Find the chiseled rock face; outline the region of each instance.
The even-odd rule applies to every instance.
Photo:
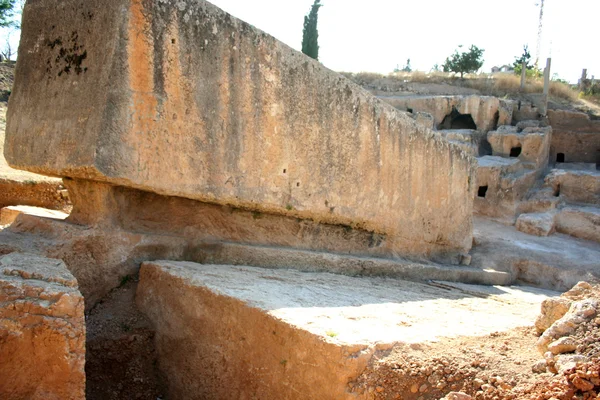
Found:
[[[589,205],[600,205],[600,171],[572,170],[553,169],[545,178],[545,185],[552,188],[556,196],[560,197],[571,203],[586,203]]]
[[[390,236],[391,253],[423,255],[462,253],[471,247],[472,186],[469,178],[473,169],[473,159],[409,116],[380,101],[336,73],[204,1],[176,1],[108,0],[104,1],[32,0],[25,7],[19,60],[8,115],[5,156],[13,167],[50,175],[97,180],[158,193],[333,224],[344,224]]]
[[[547,236],[551,234],[555,231],[555,212],[548,212],[546,213],[536,213],[522,214],[517,218],[516,225],[516,229],[527,234],[539,236]]]
[[[508,100],[499,99],[495,97],[473,95],[469,96],[424,96],[380,97],[386,102],[401,110],[412,110],[415,112],[422,112],[432,114],[435,127],[441,129],[445,119],[455,109],[461,114],[469,114],[473,120],[478,131],[487,132],[494,129],[499,125],[510,125],[512,121],[513,107],[513,102]]]
[[[77,282],[62,261],[25,254],[13,253],[0,258],[0,377],[0,398],[5,400],[37,399],[42,400],[85,399],[85,345],[84,300],[77,287]]]
[[[520,159],[521,161],[534,163],[536,169],[542,169],[546,167],[548,163],[548,155],[552,133],[552,128],[548,127],[539,127],[531,126],[540,121],[521,121],[517,127],[519,129],[523,129],[518,132],[506,132],[506,130],[500,130],[488,133],[487,138],[492,148],[493,156],[498,156],[507,158],[512,157]]]
[[[521,201],[535,182],[537,171],[525,169],[521,161],[516,158],[504,158],[496,156],[485,156],[477,159],[479,164],[476,181],[478,186],[475,196],[474,209],[476,214],[487,216],[507,222],[511,224],[515,222],[518,206]]]
[[[561,110],[549,110],[548,115],[549,121],[553,129],[553,134],[550,152],[550,158],[551,162],[557,161],[558,154],[562,154],[563,162],[574,163],[598,163],[600,160],[598,151],[600,148],[600,121],[590,119],[589,115],[584,113]]]

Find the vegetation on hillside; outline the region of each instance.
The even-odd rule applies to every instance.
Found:
[[[477,72],[482,66],[484,61],[483,56],[484,49],[481,49],[474,45],[471,45],[468,51],[461,52],[457,49],[452,55],[447,58],[442,66],[444,72],[451,72],[460,73],[461,78],[463,78],[464,74]],[[459,49],[463,47],[460,45]]]

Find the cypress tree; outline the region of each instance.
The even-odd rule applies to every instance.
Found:
[[[318,60],[319,47],[318,42],[318,31],[317,27],[318,21],[318,13],[319,9],[322,5],[319,0],[315,0],[308,15],[304,16],[304,23],[302,47],[302,52],[316,60]]]

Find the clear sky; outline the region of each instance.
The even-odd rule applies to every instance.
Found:
[[[337,71],[389,73],[398,63],[402,67],[410,57],[412,68],[428,72],[436,63],[440,64],[461,44],[467,47],[473,44],[485,50],[483,72],[489,72],[494,65],[510,64],[522,53],[523,45],[528,44],[531,54],[535,58],[539,16],[539,0],[320,0],[323,5],[319,13],[319,29],[320,61],[329,68]],[[600,0],[545,0],[541,58],[540,65],[545,65],[546,57],[552,56],[552,73],[573,82],[577,81],[583,68],[588,68],[588,77],[594,74],[600,79],[600,20]],[[301,49],[303,17],[308,12],[314,0],[211,0],[214,4],[235,16],[274,36],[295,49]]]
[[[483,72],[489,72],[494,65],[511,64],[522,51],[523,45],[528,44],[531,54],[535,58],[539,15],[539,0],[320,0],[324,6],[319,11],[320,61],[327,67],[337,71],[390,73],[397,65],[403,66],[409,57],[414,70],[429,71],[435,63],[440,64],[461,44],[467,47],[473,44],[485,50]],[[546,57],[552,56],[552,73],[576,83],[583,68],[588,68],[588,76],[595,75],[600,79],[600,20],[600,0],[545,0],[545,7],[540,65],[544,67]],[[295,49],[301,50],[303,20],[314,0],[211,0],[214,4],[235,16],[274,36]],[[0,46],[4,46],[7,30],[0,30]],[[12,34],[13,46],[18,42],[18,34]]]

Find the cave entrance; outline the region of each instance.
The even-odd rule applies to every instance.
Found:
[[[486,186],[480,186],[478,189],[478,197],[483,198],[485,198],[487,193],[488,188],[487,184]]]
[[[565,161],[565,154],[563,153],[557,153],[556,160],[557,163],[564,163]]]
[[[441,130],[458,129],[462,129],[477,130],[477,127],[471,115],[472,114],[462,114],[453,106],[451,112],[444,119],[441,124],[439,128]]]
[[[522,151],[522,147],[520,146],[515,146],[517,147],[512,147],[510,151],[510,157],[513,158],[518,158]]]

